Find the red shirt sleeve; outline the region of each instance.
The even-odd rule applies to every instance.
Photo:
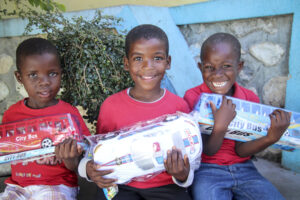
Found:
[[[185,94],[183,98],[187,103],[189,107],[189,109],[192,111],[193,110],[196,103],[199,97],[199,94],[197,94],[193,91],[192,90],[188,90]]]
[[[80,127],[83,135],[87,136],[91,135],[89,130],[86,125],[81,115],[76,107],[72,106],[73,108],[73,113],[70,113],[76,116],[78,121],[79,121]]]
[[[113,120],[110,119],[114,116],[111,116],[112,112],[111,104],[110,103],[108,100],[105,100],[102,104],[100,108],[99,114],[96,127],[96,134],[104,134],[112,131],[115,130],[113,126]]]

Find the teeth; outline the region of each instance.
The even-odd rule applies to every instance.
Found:
[[[213,86],[216,87],[221,87],[225,86],[227,82],[212,82]]]
[[[142,78],[148,80],[153,78],[153,76],[142,76]]]

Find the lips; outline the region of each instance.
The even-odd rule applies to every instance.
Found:
[[[40,91],[42,92],[38,92],[38,95],[41,97],[46,98],[50,96],[50,91]]]

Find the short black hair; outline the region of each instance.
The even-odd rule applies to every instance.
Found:
[[[18,45],[16,52],[16,60],[17,70],[20,71],[22,63],[25,57],[33,55],[41,55],[45,53],[50,53],[56,55],[59,62],[59,56],[56,47],[48,40],[42,38],[38,38],[36,37],[34,38],[30,38],[25,40]]]
[[[126,37],[125,44],[125,50],[126,56],[128,59],[130,47],[132,44],[133,43],[140,39],[144,39],[149,40],[155,38],[160,40],[165,43],[166,52],[167,56],[169,52],[169,45],[168,38],[165,32],[160,28],[154,25],[148,24],[144,24],[137,26],[130,30]]]
[[[200,57],[202,61],[203,59],[206,48],[216,44],[219,43],[224,42],[232,45],[232,48],[237,57],[238,60],[240,60],[241,54],[241,45],[237,38],[234,36],[228,33],[227,33],[219,32],[221,33],[216,33],[207,38],[202,45],[201,50]]]

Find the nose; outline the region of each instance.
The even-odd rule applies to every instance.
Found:
[[[214,73],[216,74],[214,75],[221,76],[224,74],[224,70],[223,67],[217,67],[219,68],[215,69]]]
[[[154,67],[153,66],[153,64],[152,59],[145,59],[144,62],[143,67],[148,68]]]
[[[50,84],[50,80],[48,76],[44,75],[40,77],[39,78],[39,84],[43,86],[44,85],[49,85]]]

